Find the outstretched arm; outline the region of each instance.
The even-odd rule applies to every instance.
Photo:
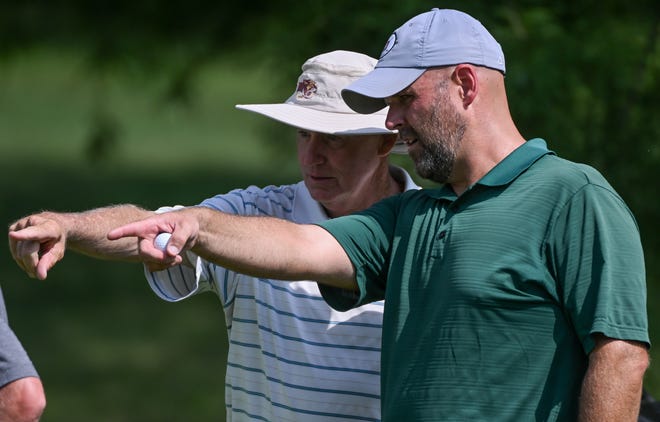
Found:
[[[150,269],[159,270],[182,262],[181,251],[188,249],[207,260],[237,272],[259,277],[266,277],[284,280],[313,280],[340,288],[355,290],[357,286],[353,266],[343,249],[332,235],[320,227],[313,225],[302,225],[271,217],[237,216],[202,207],[193,207],[162,214],[114,229],[107,234],[109,239],[138,236],[140,256]],[[172,233],[165,252],[154,247],[154,238],[161,232]]]
[[[9,226],[9,243],[11,254],[18,265],[32,278],[45,279],[49,270],[63,258],[66,248],[96,258],[138,261],[137,245],[134,239],[125,239],[113,243],[107,239],[107,232],[112,228],[151,216],[154,213],[129,204],[102,208],[76,213],[66,213],[44,212],[21,218]]]

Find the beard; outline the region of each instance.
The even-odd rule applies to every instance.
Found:
[[[415,164],[416,172],[422,177],[443,184],[447,182],[453,170],[458,150],[461,144],[467,126],[464,118],[452,107],[447,98],[446,83],[444,90],[440,90],[436,102],[432,105],[430,116],[422,122],[414,132],[419,148],[408,152]]]

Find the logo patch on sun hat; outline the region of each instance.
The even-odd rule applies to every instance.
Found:
[[[392,34],[388,39],[380,56],[380,60],[381,59],[391,51],[396,44],[397,42],[397,38],[396,33],[392,33]]]
[[[309,79],[304,79],[298,83],[296,92],[297,94],[297,98],[302,99],[309,99],[317,92],[318,88],[316,84],[313,80]]]

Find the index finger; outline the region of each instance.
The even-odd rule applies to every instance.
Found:
[[[107,237],[110,240],[116,240],[127,237],[135,237],[153,239],[159,232],[159,227],[149,220],[143,220],[115,228],[108,232]]]
[[[24,228],[16,230],[17,229],[12,229],[7,233],[11,240],[29,240],[40,241],[50,239],[55,237],[54,234],[46,230],[40,226],[29,226]]]

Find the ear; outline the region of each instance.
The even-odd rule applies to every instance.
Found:
[[[381,142],[377,152],[378,156],[386,156],[390,153],[396,142],[398,138],[398,134],[387,134],[381,136]]]
[[[472,65],[464,64],[458,64],[454,70],[452,78],[461,88],[460,92],[464,108],[467,108],[476,98],[478,91],[478,81],[476,69]]]

